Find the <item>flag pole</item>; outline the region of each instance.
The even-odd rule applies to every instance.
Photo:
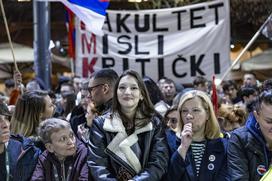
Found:
[[[223,75],[221,78],[220,83],[221,85],[221,83],[226,77],[231,70],[238,62],[242,56],[254,42],[261,33],[264,28],[269,21],[271,17],[272,19],[272,12],[270,15],[262,25],[251,39],[247,44],[245,48],[242,51],[237,57],[232,64]]]
[[[19,88],[22,94],[24,91],[24,87],[22,83],[22,81],[21,74],[17,65],[16,58],[15,60],[15,55],[13,45],[12,43],[9,29],[6,16],[5,13],[3,2],[4,1],[0,0],[1,11],[2,13],[5,26],[5,27],[7,34],[9,43],[11,50],[13,60],[15,69],[13,77],[15,79],[16,83],[15,86],[16,84]]]
[[[15,70],[19,72],[19,71],[15,57],[13,45],[11,41],[10,33],[9,28],[8,26],[6,17],[4,8],[3,3],[3,2],[4,1],[0,0],[1,10],[3,17],[6,30],[8,38],[9,43],[11,50],[14,63],[15,69]]]

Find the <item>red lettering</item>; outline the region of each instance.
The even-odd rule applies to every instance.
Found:
[[[90,54],[91,52],[92,46],[93,48],[93,54],[96,54],[96,38],[95,34],[92,33],[91,38],[90,36],[89,42],[87,36],[85,33],[81,35],[82,49],[82,53],[85,54],[85,48],[87,48],[87,54]]]
[[[90,71],[90,73],[93,73],[94,71],[94,67],[97,61],[97,57],[93,57],[90,62],[89,64],[88,61],[88,57],[84,57],[82,61],[82,77],[87,78]]]

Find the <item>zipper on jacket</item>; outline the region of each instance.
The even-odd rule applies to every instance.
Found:
[[[72,165],[69,165],[68,170],[66,176],[65,173],[65,160],[61,160],[63,161],[60,161],[61,169],[61,181],[69,181],[70,179],[70,178],[72,171]],[[56,166],[53,164],[53,172],[55,180],[55,181],[59,181],[59,178]]]
[[[5,146],[5,157],[6,171],[6,181],[9,181],[10,173],[10,168],[9,159],[9,155],[7,154],[9,154],[7,149]]]
[[[61,163],[61,177],[62,181],[66,181],[65,173],[65,169],[64,160],[62,160]]]

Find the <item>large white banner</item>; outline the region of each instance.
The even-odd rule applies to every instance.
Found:
[[[114,69],[120,74],[127,69],[133,69],[137,71],[142,75],[148,75],[156,81],[162,77],[168,77],[179,83],[191,83],[196,76],[201,75],[211,80],[212,75],[222,76],[230,65],[230,33],[229,4],[228,0],[218,0],[210,2],[176,8],[155,10],[131,11],[107,11],[107,16],[106,21],[103,27],[104,32],[104,36],[97,36],[87,32],[82,24],[77,23],[76,36],[76,74],[87,78],[93,71],[107,67]]]

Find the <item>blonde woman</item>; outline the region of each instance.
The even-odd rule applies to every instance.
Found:
[[[226,140],[220,136],[220,128],[215,115],[212,104],[208,95],[201,91],[193,90],[188,92],[187,92],[181,97],[178,108],[180,120],[178,128],[179,130],[176,137],[176,145],[170,145],[176,150],[172,155],[170,162],[167,179],[173,181],[178,180],[176,181],[184,180],[182,181],[193,180],[204,181],[221,180],[230,180],[227,171],[227,167]]]

